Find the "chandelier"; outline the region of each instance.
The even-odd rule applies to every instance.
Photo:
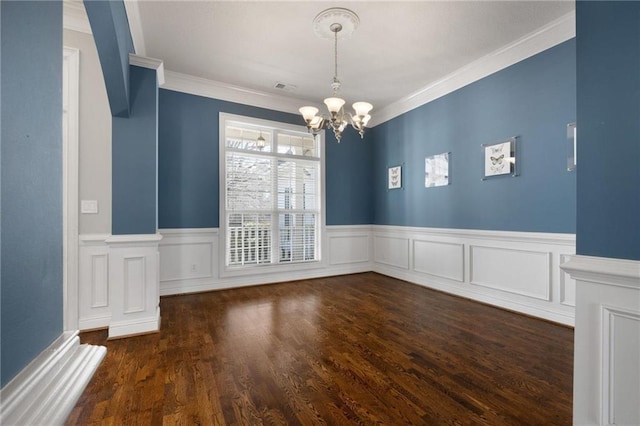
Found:
[[[369,113],[373,107],[369,102],[355,102],[352,106],[355,114],[345,112],[344,106],[345,100],[340,97],[341,83],[338,78],[338,38],[345,38],[352,34],[359,24],[359,17],[350,10],[342,8],[330,8],[318,14],[314,20],[314,30],[317,36],[323,38],[334,38],[334,77],[331,85],[333,96],[323,100],[329,112],[328,119],[318,114],[318,108],[311,106],[305,106],[299,109],[304,119],[309,132],[316,136],[323,128],[332,129],[339,144],[345,127],[350,123],[363,139],[365,128],[371,117]]]

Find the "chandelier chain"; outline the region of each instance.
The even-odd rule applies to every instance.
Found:
[[[338,31],[337,28],[334,32],[334,65],[335,63],[334,70],[334,83],[338,81],[338,54],[337,50],[338,42]],[[334,92],[337,92],[337,89],[334,88]]]

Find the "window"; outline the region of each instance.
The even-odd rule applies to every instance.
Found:
[[[320,233],[323,221],[322,213],[321,178],[322,167],[320,141],[307,133],[305,127],[221,114],[221,203],[222,236],[224,240],[225,266],[228,271],[264,265],[281,265],[316,261],[320,260]]]

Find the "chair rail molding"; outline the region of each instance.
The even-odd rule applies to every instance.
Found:
[[[640,328],[640,261],[582,256],[574,256],[560,267],[576,281],[576,298],[574,362],[574,403],[573,414],[574,424],[605,425],[640,424]]]

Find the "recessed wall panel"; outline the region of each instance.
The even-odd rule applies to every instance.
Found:
[[[414,271],[462,282],[464,281],[464,244],[451,243],[434,241],[418,240],[414,240]]]
[[[357,236],[330,236],[330,264],[333,265],[364,262],[369,262],[369,237],[366,235],[361,235]]]
[[[161,244],[159,248],[160,256],[160,281],[166,281],[202,278],[210,278],[213,274],[213,267],[212,263],[213,255],[213,246],[211,242],[184,242],[186,243],[166,244]]]
[[[376,236],[374,242],[375,262],[405,269],[409,269],[409,239],[383,236]]]
[[[640,424],[640,375],[640,316],[640,312],[634,312],[623,310],[604,308],[604,350],[603,375],[602,380],[603,388],[602,392],[605,424],[618,425],[636,425]]]
[[[101,254],[99,255],[91,255],[91,308],[108,307],[108,258],[107,254]]]
[[[145,266],[145,257],[124,257],[124,313],[130,313],[141,312],[145,310],[145,283],[146,279]]]
[[[543,252],[481,246],[470,246],[470,278],[471,284],[487,287],[507,292],[543,300],[550,300],[550,261],[551,253]]]

